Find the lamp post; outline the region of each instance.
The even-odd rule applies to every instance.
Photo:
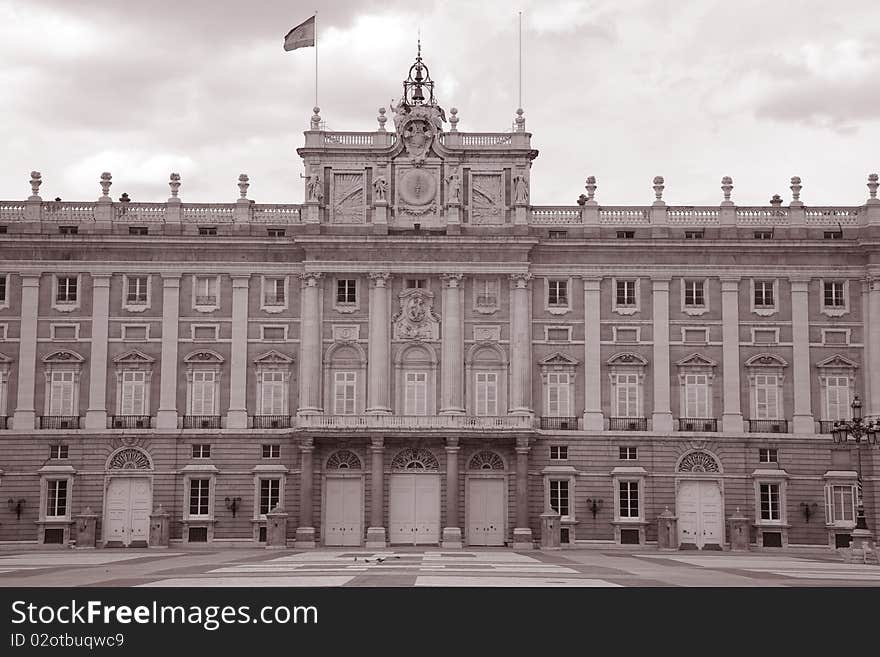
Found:
[[[880,432],[880,419],[872,418],[863,418],[861,413],[862,403],[856,393],[851,404],[852,414],[852,419],[835,421],[831,432],[834,442],[838,444],[845,444],[851,438],[856,443],[857,459],[857,511],[856,523],[853,533],[853,548],[863,549],[870,544],[872,536],[867,524],[864,509],[861,462],[861,446],[864,442],[871,446],[877,443]]]

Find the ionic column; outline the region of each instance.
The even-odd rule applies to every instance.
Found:
[[[89,399],[85,420],[85,429],[107,429],[106,393],[109,319],[110,274],[92,274],[93,287],[92,300],[92,331],[90,355]]]
[[[510,357],[510,394],[509,413],[513,415],[528,415],[532,414],[531,403],[531,340],[529,298],[528,284],[532,274],[524,273],[510,275],[512,283],[510,309],[511,316]]]
[[[178,346],[180,274],[163,274],[162,339],[162,350],[160,368],[160,401],[157,416],[157,429],[176,429],[178,425],[177,396],[178,388]]]
[[[301,458],[300,499],[300,506],[299,525],[296,530],[295,545],[297,549],[315,547],[315,530],[313,520],[313,460],[314,442],[312,437],[303,438],[300,446]]]
[[[518,437],[516,441],[516,526],[513,533],[513,549],[520,550],[533,549],[534,545],[531,528],[529,524],[528,505],[528,467],[529,461],[528,457],[530,449],[528,437]]]
[[[441,401],[440,414],[464,414],[465,410],[463,402],[463,371],[464,347],[461,300],[462,292],[462,274],[445,274],[441,276],[444,282],[441,357]]]
[[[370,490],[371,494],[370,513],[370,525],[367,530],[366,542],[365,547],[371,549],[384,549],[386,545],[386,534],[384,524],[384,442],[382,437],[372,437],[370,446],[371,462]]]
[[[17,430],[31,430],[35,428],[35,410],[34,405],[36,362],[37,326],[40,274],[22,274],[21,279],[22,294],[21,305],[20,334],[18,365],[17,401],[13,419],[13,428]]]
[[[583,429],[587,431],[602,431],[604,427],[604,418],[601,401],[601,362],[600,339],[600,289],[601,277],[584,277],[583,278],[584,292],[584,315],[585,337],[584,366],[584,408]]]
[[[368,396],[366,412],[373,414],[391,414],[390,397],[390,315],[389,310],[390,274],[386,272],[369,273],[370,283],[368,353]]]
[[[459,524],[459,476],[458,459],[460,450],[458,437],[447,437],[446,442],[446,521],[442,534],[442,548],[462,548],[462,533]]]
[[[669,347],[669,279],[662,279],[654,278],[652,282],[653,301],[653,378],[654,406],[652,416],[652,431],[669,432],[673,431],[673,420],[670,405],[670,370]]]
[[[247,428],[248,416],[246,402],[247,376],[247,352],[248,300],[250,275],[233,275],[232,280],[232,317],[230,371],[230,403],[226,420],[226,427],[236,429]]]
[[[792,374],[794,393],[793,432],[798,433],[815,433],[815,423],[811,409],[811,386],[810,365],[808,296],[809,278],[790,278],[792,305],[793,365]]]
[[[321,335],[321,280],[324,274],[313,272],[306,272],[301,275],[302,281],[300,328],[299,383],[298,415],[319,414],[323,412],[322,403],[321,380],[322,344]]]
[[[867,389],[865,415],[880,415],[880,278],[870,276],[866,281],[867,303],[867,312],[865,326],[865,359],[864,366]]]
[[[723,399],[722,431],[727,432],[743,433],[743,418],[741,410],[739,326],[739,278],[721,278],[722,294],[722,353]]]

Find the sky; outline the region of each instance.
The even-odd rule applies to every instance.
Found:
[[[460,132],[509,132],[518,104],[518,11],[522,11],[522,105],[537,157],[531,169],[531,202],[540,205],[574,205],[588,175],[597,177],[596,200],[605,205],[650,204],[653,176],[665,176],[664,200],[673,205],[714,205],[721,201],[720,179],[727,174],[734,178],[733,200],[740,205],[766,204],[774,193],[790,201],[789,179],[800,175],[806,205],[859,205],[867,198],[866,175],[880,169],[880,6],[876,0],[559,0],[480,1],[444,0],[305,3],[289,0],[0,0],[0,179],[0,199],[19,200],[30,195],[29,171],[42,172],[41,197],[83,201],[98,198],[100,173],[113,173],[112,197],[127,192],[133,201],[165,201],[170,171],[181,173],[180,199],[191,202],[233,202],[238,196],[238,174],[250,175],[249,197],[261,203],[297,203],[303,200],[302,162],[294,150],[302,144],[315,100],[315,48],[283,51],[283,35],[318,9],[318,104],[330,130],[375,130],[378,109],[399,98],[419,34],[441,106],[458,108]]]

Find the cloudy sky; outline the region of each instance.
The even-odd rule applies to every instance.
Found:
[[[735,178],[734,200],[742,205],[766,203],[774,192],[789,200],[789,177],[802,176],[806,204],[861,204],[866,197],[865,176],[880,167],[880,2],[811,0],[534,0],[469,2],[445,0],[304,3],[291,0],[0,0],[0,81],[5,92],[0,108],[0,199],[24,199],[29,193],[29,171],[43,172],[42,197],[84,201],[98,197],[100,172],[113,172],[113,197],[126,192],[136,201],[162,201],[168,196],[168,172],[181,172],[183,201],[233,202],[239,172],[251,175],[250,197],[260,202],[300,202],[303,196],[302,165],[294,149],[301,144],[314,100],[314,48],[283,52],[282,35],[317,9],[319,14],[319,105],[328,127],[335,130],[375,130],[377,109],[399,96],[403,77],[414,57],[418,30],[442,106],[459,108],[461,131],[509,131],[517,104],[517,10],[523,10],[523,105],[533,145],[541,151],[532,168],[532,203],[573,205],[588,174],[598,178],[597,200],[604,204],[642,204],[652,201],[651,177],[666,176],[666,201],[672,204],[716,204],[722,175]]]

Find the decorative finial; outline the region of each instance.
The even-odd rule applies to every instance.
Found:
[[[181,185],[180,180],[180,174],[172,172],[170,175],[169,185],[171,189],[171,197],[175,199],[178,197],[178,191]]]
[[[665,188],[663,176],[655,176],[653,180],[653,189],[655,193],[655,204],[663,204],[662,195]]]
[[[774,194],[772,198],[770,200],[770,204],[775,207],[777,207],[781,206],[782,202],[781,198],[778,194]]]
[[[377,119],[379,126],[378,131],[382,132],[386,131],[385,125],[387,121],[387,117],[385,116],[386,112],[386,107],[380,107],[378,111],[379,113]]]
[[[103,197],[109,197],[109,190],[112,183],[112,176],[110,172],[103,172],[101,175],[101,179],[100,184],[102,189],[102,193]]]
[[[453,107],[449,110],[451,115],[449,119],[450,126],[450,132],[457,132],[457,124],[460,119],[457,115],[459,110],[455,107]]]
[[[595,192],[597,188],[596,179],[594,176],[587,176],[585,183],[585,188],[587,192],[587,201],[593,203],[594,199]]]
[[[320,108],[316,106],[313,109],[313,114],[311,118],[311,122],[310,127],[311,130],[320,130],[321,121],[320,112]]]
[[[129,203],[131,199],[130,198],[128,194],[129,193],[122,193],[122,194],[119,199],[119,202],[125,204]]]
[[[792,192],[793,204],[800,205],[800,194],[802,187],[801,182],[801,178],[797,176],[793,176],[790,181],[791,183],[790,188]]]
[[[31,200],[39,200],[39,188],[42,183],[41,177],[41,173],[38,171],[32,171],[30,174],[31,178],[30,183],[32,189]]]
[[[247,199],[247,191],[249,187],[249,178],[247,174],[241,173],[238,178],[238,185],[240,192],[240,199]]]
[[[868,181],[867,185],[869,190],[870,199],[875,200],[877,199],[878,183],[878,173],[872,173],[868,175]]]
[[[730,202],[731,193],[733,189],[733,179],[729,176],[724,176],[721,180],[721,188],[723,192],[725,204]]]
[[[522,108],[518,108],[516,111],[517,116],[514,121],[515,125],[515,130],[518,132],[525,132],[525,124],[524,111]]]

